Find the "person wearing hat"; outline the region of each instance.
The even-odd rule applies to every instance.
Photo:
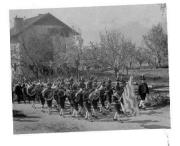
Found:
[[[122,96],[122,95],[124,91],[124,87],[122,83],[121,82],[117,82],[115,87],[115,91],[116,91],[114,95],[113,96],[113,101],[115,104],[114,105],[116,112],[114,116],[114,120],[117,120],[117,118],[122,112],[122,106],[124,103]]]
[[[113,120],[117,121],[115,120],[120,120],[120,115],[123,113],[122,108],[122,101],[121,103],[122,96],[119,95],[117,91],[113,94],[113,96],[112,101],[113,99],[115,112],[113,119]]]
[[[52,83],[50,82],[47,83],[47,88],[45,88],[42,92],[42,96],[46,99],[49,110],[49,114],[51,114],[52,107],[53,93],[53,89],[50,87],[52,87]]]
[[[141,77],[141,82],[138,87],[138,93],[141,99],[140,101],[139,108],[141,108],[145,109],[145,103],[146,95],[149,94],[149,89],[147,83],[145,81],[145,77],[143,74]]]
[[[105,99],[106,101],[105,94],[105,86],[106,82],[104,81],[102,81],[101,84],[100,89],[99,87],[100,92],[100,96],[99,97],[101,105],[100,109],[100,113],[101,111],[102,113],[105,108]]]
[[[77,102],[79,106],[78,112],[81,116],[83,113],[83,109],[84,105],[83,101],[84,103],[83,98],[85,91],[86,86],[85,81],[82,77],[78,86],[79,88],[79,89],[76,94],[75,96],[76,98],[76,102]]]
[[[75,101],[78,106],[79,107],[77,113],[78,111],[78,115],[79,113],[82,117],[84,102],[83,104],[83,97],[85,90],[86,86],[85,81],[83,77],[81,77],[79,81],[79,85],[78,83],[77,87],[78,90],[75,95],[75,99],[74,103]]]
[[[108,103],[106,108],[110,110],[111,110],[112,97],[113,91],[112,86],[112,82],[109,78],[108,81],[108,82],[106,86],[106,95]]]
[[[14,90],[17,97],[17,100],[19,104],[22,99],[23,99],[23,95],[21,83],[18,81],[18,82],[15,86],[15,90]]]

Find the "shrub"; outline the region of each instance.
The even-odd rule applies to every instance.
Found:
[[[151,93],[148,97],[147,95],[146,105],[149,106],[154,106],[152,107],[161,106],[165,106],[170,104],[170,99],[168,94],[166,93],[167,94],[163,93],[165,94],[160,93],[162,94],[156,93],[152,94]]]

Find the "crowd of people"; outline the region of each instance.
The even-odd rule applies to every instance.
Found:
[[[124,107],[123,109],[124,101],[122,95],[124,91],[124,87],[126,86],[126,82],[122,76],[118,76],[116,80],[114,85],[110,79],[103,81],[99,82],[95,77],[91,77],[86,81],[82,76],[78,81],[71,77],[68,79],[61,78],[54,81],[46,81],[48,82],[37,81],[29,82],[25,80],[23,82],[19,82],[13,86],[13,102],[16,96],[16,101],[20,104],[22,100],[25,104],[28,100],[29,103],[33,102],[32,107],[35,108],[35,102],[40,102],[42,106],[42,109],[44,109],[44,105],[47,104],[50,113],[51,113],[54,101],[56,101],[56,107],[59,112],[60,116],[65,116],[64,111],[70,107],[72,116],[75,117],[81,116],[91,121],[93,117],[98,119],[97,114],[98,112],[103,114],[106,110],[111,112],[115,110],[113,120],[120,120],[121,115],[124,114]],[[141,108],[145,108],[144,102],[147,94],[149,91],[144,75],[141,79],[143,82],[139,84],[138,93],[140,95],[141,99],[139,106]]]

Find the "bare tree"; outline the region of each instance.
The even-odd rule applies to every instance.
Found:
[[[136,50],[135,54],[135,58],[139,65],[139,68],[141,68],[142,64],[146,61],[145,52],[145,48],[141,47],[140,47]]]
[[[157,25],[152,27],[150,31],[145,35],[143,37],[145,44],[152,54],[156,61],[155,61],[157,65],[155,66],[159,67],[161,66],[164,59],[168,59],[168,50],[167,35],[163,29],[161,24],[159,24]]]
[[[78,79],[79,77],[79,68],[81,63],[82,55],[83,40],[81,36],[82,35],[76,36],[76,39],[69,44],[68,43],[66,54],[65,53],[66,58],[66,62],[69,67],[74,68],[75,68],[76,72],[76,75]]]
[[[121,54],[122,56],[120,61],[122,62],[121,65],[125,70],[126,68],[126,72],[128,75],[128,70],[131,69],[132,65],[135,60],[135,54],[136,56],[135,51],[136,53],[135,49],[135,45],[131,40],[125,39],[122,44],[122,49]]]
[[[117,75],[117,74],[120,70],[121,69],[126,69],[128,75],[128,71],[129,67],[131,68],[134,57],[135,44],[132,43],[132,41],[126,38],[125,37],[122,33],[117,30],[113,30],[107,31],[106,29],[105,33],[101,33],[100,36],[100,46],[103,53],[103,62],[108,65],[108,67],[114,71],[116,77]]]
[[[103,50],[104,54],[104,60],[102,61],[106,62],[107,65],[108,63],[109,68],[113,70],[114,70],[115,76],[117,76],[117,74],[120,68],[120,61],[119,61],[121,57],[121,48],[122,50],[121,43],[124,36],[120,33],[114,30],[110,31],[107,31],[106,29],[105,33],[100,33],[100,41],[101,49]]]

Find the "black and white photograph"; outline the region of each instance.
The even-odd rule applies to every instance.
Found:
[[[80,7],[58,8],[30,9],[9,9],[10,32],[11,74],[12,106],[13,134],[20,134],[49,133],[91,131],[124,130],[151,129],[171,129],[170,113],[169,76],[168,47],[167,12],[167,5],[163,3],[154,4],[105,6]]]

